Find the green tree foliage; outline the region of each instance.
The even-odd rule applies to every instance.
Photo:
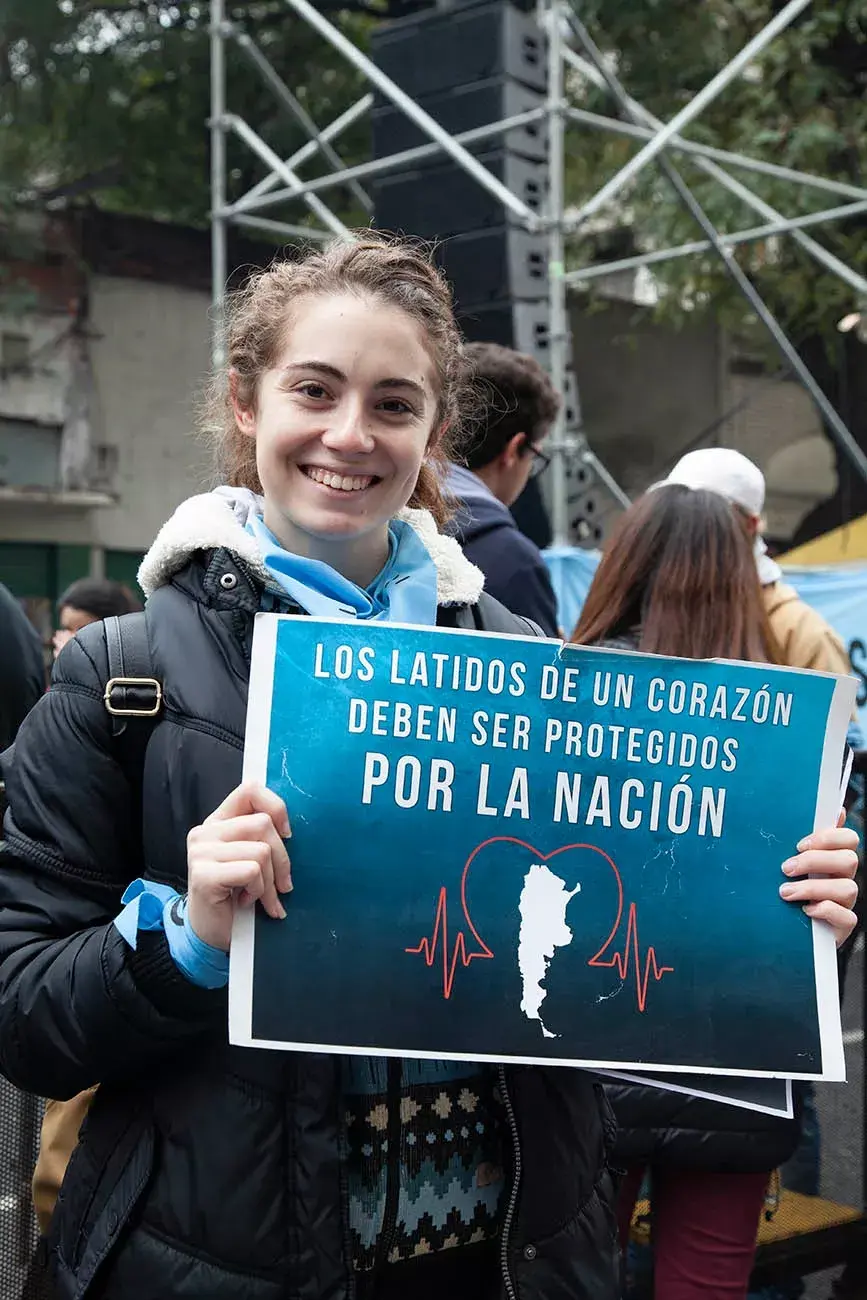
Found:
[[[105,207],[201,225],[208,221],[208,160],[209,65],[207,0],[4,0],[0,9],[0,185],[7,194],[49,193],[70,185]],[[689,138],[852,183],[867,182],[867,0],[815,0],[687,131]],[[663,120],[671,118],[782,6],[782,0],[581,0],[580,13],[631,95]],[[314,119],[323,126],[365,91],[364,80],[281,0],[227,0],[228,17],[253,36]],[[798,339],[824,331],[853,307],[853,292],[787,239],[742,248],[738,256]],[[640,248],[664,247],[694,239],[698,232],[652,164],[611,210],[612,221]],[[711,305],[730,327],[750,329],[742,304],[713,253],[661,264],[656,272],[665,290],[660,309],[674,319]],[[231,42],[227,47],[229,106],[285,157],[304,142],[305,135]],[[568,196],[574,204],[591,193],[639,147],[634,140],[577,126],[569,128]],[[683,174],[721,231],[759,225],[763,219],[713,181],[686,155],[675,155]],[[835,196],[746,172],[734,174],[787,216],[834,206]],[[867,275],[867,224],[863,218],[813,229],[814,238]],[[389,0],[332,0],[331,18],[362,48]],[[229,136],[231,194],[240,194],[266,171],[241,141]],[[612,117],[618,114],[609,94],[570,77],[572,102]],[[369,125],[361,121],[337,143],[347,162],[369,156]],[[599,255],[600,236],[583,230],[569,248],[572,266]],[[346,190],[327,195],[346,221],[364,221],[364,215]],[[307,209],[295,204],[265,214],[299,222]],[[326,162],[306,165],[305,176],[330,167]]]
[[[687,138],[867,188],[867,0],[815,0],[686,131]],[[579,12],[630,95],[662,120],[668,120],[783,7],[782,0],[582,0]],[[815,334],[830,336],[837,320],[855,306],[853,289],[822,268],[788,237],[741,247],[738,260],[799,341]],[[716,254],[709,252],[654,267],[665,292],[659,309],[675,320],[708,306],[729,326],[761,338]],[[674,246],[702,236],[653,163],[619,199],[621,220],[640,249]],[[579,203],[627,161],[640,144],[581,126],[569,128],[568,188],[570,201]],[[760,226],[765,220],[697,167],[694,158],[680,153],[673,160],[720,231]],[[852,200],[731,167],[731,173],[782,214],[791,216],[837,206]],[[812,237],[867,277],[867,216],[812,228]],[[571,82],[572,102],[608,116],[619,116],[610,95],[579,78]],[[580,265],[594,255],[594,237],[584,234],[571,243],[571,265]]]
[[[69,186],[88,193],[104,207],[193,224],[207,224],[210,202],[208,172],[209,52],[208,0],[4,0],[0,29],[0,170],[6,192],[51,193]],[[229,1],[226,16],[252,34],[315,121],[324,125],[364,93],[363,79],[280,0]],[[306,136],[234,45],[227,44],[229,110],[242,117],[284,157],[306,141]],[[239,139],[228,137],[231,193],[240,194],[268,170]],[[348,2],[332,17],[354,43],[365,46],[372,20],[366,9]],[[348,131],[337,144],[344,158],[357,162],[368,155],[368,128],[363,124]],[[336,204],[349,219],[361,219],[348,194],[336,191]],[[297,223],[307,210],[300,205],[286,216]]]

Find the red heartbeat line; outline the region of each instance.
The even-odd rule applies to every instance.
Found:
[[[634,963],[635,970],[637,1003],[639,1012],[645,1012],[648,986],[652,974],[655,981],[659,982],[666,973],[673,973],[674,967],[658,965],[655,947],[649,946],[644,958],[644,968],[642,973],[642,959],[638,931],[637,908],[633,901],[629,907],[627,930],[623,953],[615,952],[609,960],[600,960],[601,953],[607,948],[610,938],[596,956],[588,961],[588,966],[600,968],[616,968],[621,980],[625,980],[629,972],[630,960]]]
[[[470,916],[466,896],[466,884],[471,865],[481,850],[503,836],[482,843],[470,854],[462,873],[460,890],[463,913],[468,927],[479,946],[477,951],[468,951],[463,930],[459,931],[450,954],[449,950],[447,886],[442,886],[439,893],[432,936],[421,939],[417,947],[404,949],[408,954],[422,954],[428,968],[432,967],[436,959],[438,947],[441,947],[443,972],[443,997],[447,1000],[451,998],[458,961],[467,969],[474,958],[492,959],[494,955],[478,934]]]
[[[655,947],[649,946],[643,960],[644,969],[642,974],[642,958],[638,930],[637,906],[635,902],[630,902],[623,951],[613,953],[609,959],[603,960],[603,955],[613,942],[620,927],[624,904],[624,895],[622,882],[618,868],[612,859],[600,849],[583,845],[604,857],[614,871],[618,888],[618,905],[616,918],[608,938],[596,954],[587,962],[590,967],[616,969],[621,980],[626,980],[632,960],[635,970],[637,1006],[640,1013],[645,1012],[649,982],[651,974],[658,983],[666,973],[673,973],[674,967],[658,965]]]
[[[475,951],[468,950],[464,932],[460,929],[450,950],[448,927],[448,893],[446,885],[441,887],[438,897],[432,934],[422,938],[417,946],[404,949],[409,954],[422,955],[428,968],[433,967],[439,952],[442,962],[443,997],[447,1000],[451,998],[459,962],[465,970],[475,958],[491,959],[494,955],[478,934],[469,913],[466,892],[469,870],[476,856],[485,848],[495,843],[510,843],[526,849],[542,862],[548,862],[560,854],[576,849],[585,849],[600,855],[613,870],[618,890],[618,904],[616,918],[607,938],[600,949],[587,963],[590,967],[616,969],[620,979],[625,981],[634,963],[637,1005],[640,1013],[645,1012],[650,979],[659,982],[666,973],[673,973],[674,967],[659,965],[655,948],[650,945],[642,958],[638,927],[637,903],[630,903],[623,951],[614,952],[610,958],[602,959],[614,941],[620,927],[624,908],[624,894],[621,876],[615,862],[602,850],[590,844],[575,844],[564,846],[547,855],[540,854],[532,845],[513,837],[501,836],[487,840],[473,851],[466,863],[461,878],[461,903],[467,926],[479,946]]]
[[[423,954],[427,966],[431,968],[436,960],[438,948],[441,948],[443,971],[443,997],[448,1000],[451,996],[458,962],[466,969],[474,958],[493,958],[493,953],[483,945],[484,951],[468,952],[463,931],[459,931],[449,957],[447,887],[443,886],[440,891],[432,936],[422,938],[419,945],[414,948],[406,948],[406,952],[412,954]]]

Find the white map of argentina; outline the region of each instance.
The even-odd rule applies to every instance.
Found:
[[[545,1038],[558,1037],[545,1027],[540,1010],[547,993],[543,983],[556,948],[568,946],[573,938],[573,933],[566,923],[566,912],[569,902],[581,889],[580,883],[570,892],[565,881],[556,875],[543,863],[533,863],[526,876],[519,903],[521,922],[519,933],[518,962],[523,988],[520,1010],[531,1020],[539,1020]]]

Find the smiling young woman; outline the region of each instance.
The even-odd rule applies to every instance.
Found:
[[[483,594],[481,575],[438,528],[448,515],[440,474],[473,394],[447,287],[425,252],[365,233],[358,240],[275,265],[253,278],[227,307],[226,367],[214,376],[205,415],[226,487],[184,503],[162,530],[142,567],[148,633],[167,708],[149,739],[140,820],[117,762],[101,695],[108,668],[103,626],[88,628],[63,651],[48,700],[24,728],[7,786],[12,810],[0,890],[0,1064],[20,1086],[62,1098],[99,1083],[84,1135],[68,1170],[53,1227],[58,1294],[113,1300],[237,1300],[342,1300],[346,1297],[493,1300],[504,1290],[524,1300],[567,1294],[575,1300],[615,1300],[618,1289],[607,1105],[588,1075],[556,1069],[507,1070],[504,1099],[495,1068],[476,1064],[331,1057],[234,1049],[227,1044],[226,972],[234,909],[257,900],[276,918],[291,906],[287,808],[267,790],[239,785],[253,620],[264,609],[533,635],[536,629]],[[137,907],[148,896],[156,929],[135,929],[122,897],[136,875]],[[51,800],[44,800],[44,755],[53,762]]]
[[[58,1297],[101,1300],[350,1300],[498,1300],[615,1300],[619,1293],[612,1178],[606,1165],[613,1125],[602,1090],[588,1074],[568,1069],[354,1058],[231,1048],[227,1041],[227,958],[235,909],[258,902],[275,918],[290,908],[289,809],[269,790],[240,783],[253,619],[261,609],[528,635],[539,631],[483,594],[481,575],[439,529],[448,514],[440,485],[449,439],[458,435],[471,391],[448,288],[424,251],[363,232],[359,238],[261,272],[227,307],[227,367],[215,376],[207,412],[225,486],[183,504],[160,532],[140,571],[155,672],[164,684],[166,710],[150,736],[140,793],[127,785],[102,698],[108,667],[104,628],[96,623],[71,641],[56,664],[53,688],[23,727],[7,777],[10,812],[0,885],[0,1066],[23,1089],[61,1099],[99,1083],[83,1137],[64,1180],[53,1231]],[[835,841],[822,843],[837,864],[848,857]]]

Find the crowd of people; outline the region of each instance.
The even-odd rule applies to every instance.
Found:
[[[62,597],[51,687],[45,692],[37,645],[14,601],[2,595],[3,647],[18,674],[2,713],[7,813],[0,885],[0,1070],[15,1086],[50,1100],[35,1187],[57,1300],[237,1300],[441,1300],[618,1300],[635,1199],[650,1176],[656,1300],[744,1300],[769,1176],[796,1148],[800,1124],[648,1087],[605,1085],[589,1072],[550,1066],[506,1066],[507,1100],[495,1068],[481,1063],[355,1058],[234,1048],[227,1041],[228,954],[236,908],[258,905],[279,919],[291,905],[291,809],[272,791],[240,779],[254,615],[264,609],[532,636],[569,634],[573,642],[695,658],[722,657],[848,673],[845,651],[832,630],[785,586],[761,539],[764,481],[755,465],[726,448],[695,452],[625,511],[607,545],[576,629],[561,629],[544,558],[516,527],[509,508],[548,459],[544,446],[561,400],[537,362],[498,345],[462,345],[447,284],[419,247],[364,232],[353,244],[337,244],[255,274],[227,306],[225,364],[213,377],[206,412],[221,487],[182,504],[157,537],[142,567],[148,647],[165,704],[134,770],[104,696],[111,668],[103,618],[137,608],[130,592],[85,579]],[[843,826],[808,827],[779,892],[846,942],[855,927],[857,836]],[[450,1176],[420,1189],[408,1122],[427,1107],[452,1108],[469,1097],[484,1136],[441,1154]],[[359,1106],[383,1116],[389,1139],[374,1152],[351,1141],[343,1116]],[[137,922],[117,924],[133,896]]]

